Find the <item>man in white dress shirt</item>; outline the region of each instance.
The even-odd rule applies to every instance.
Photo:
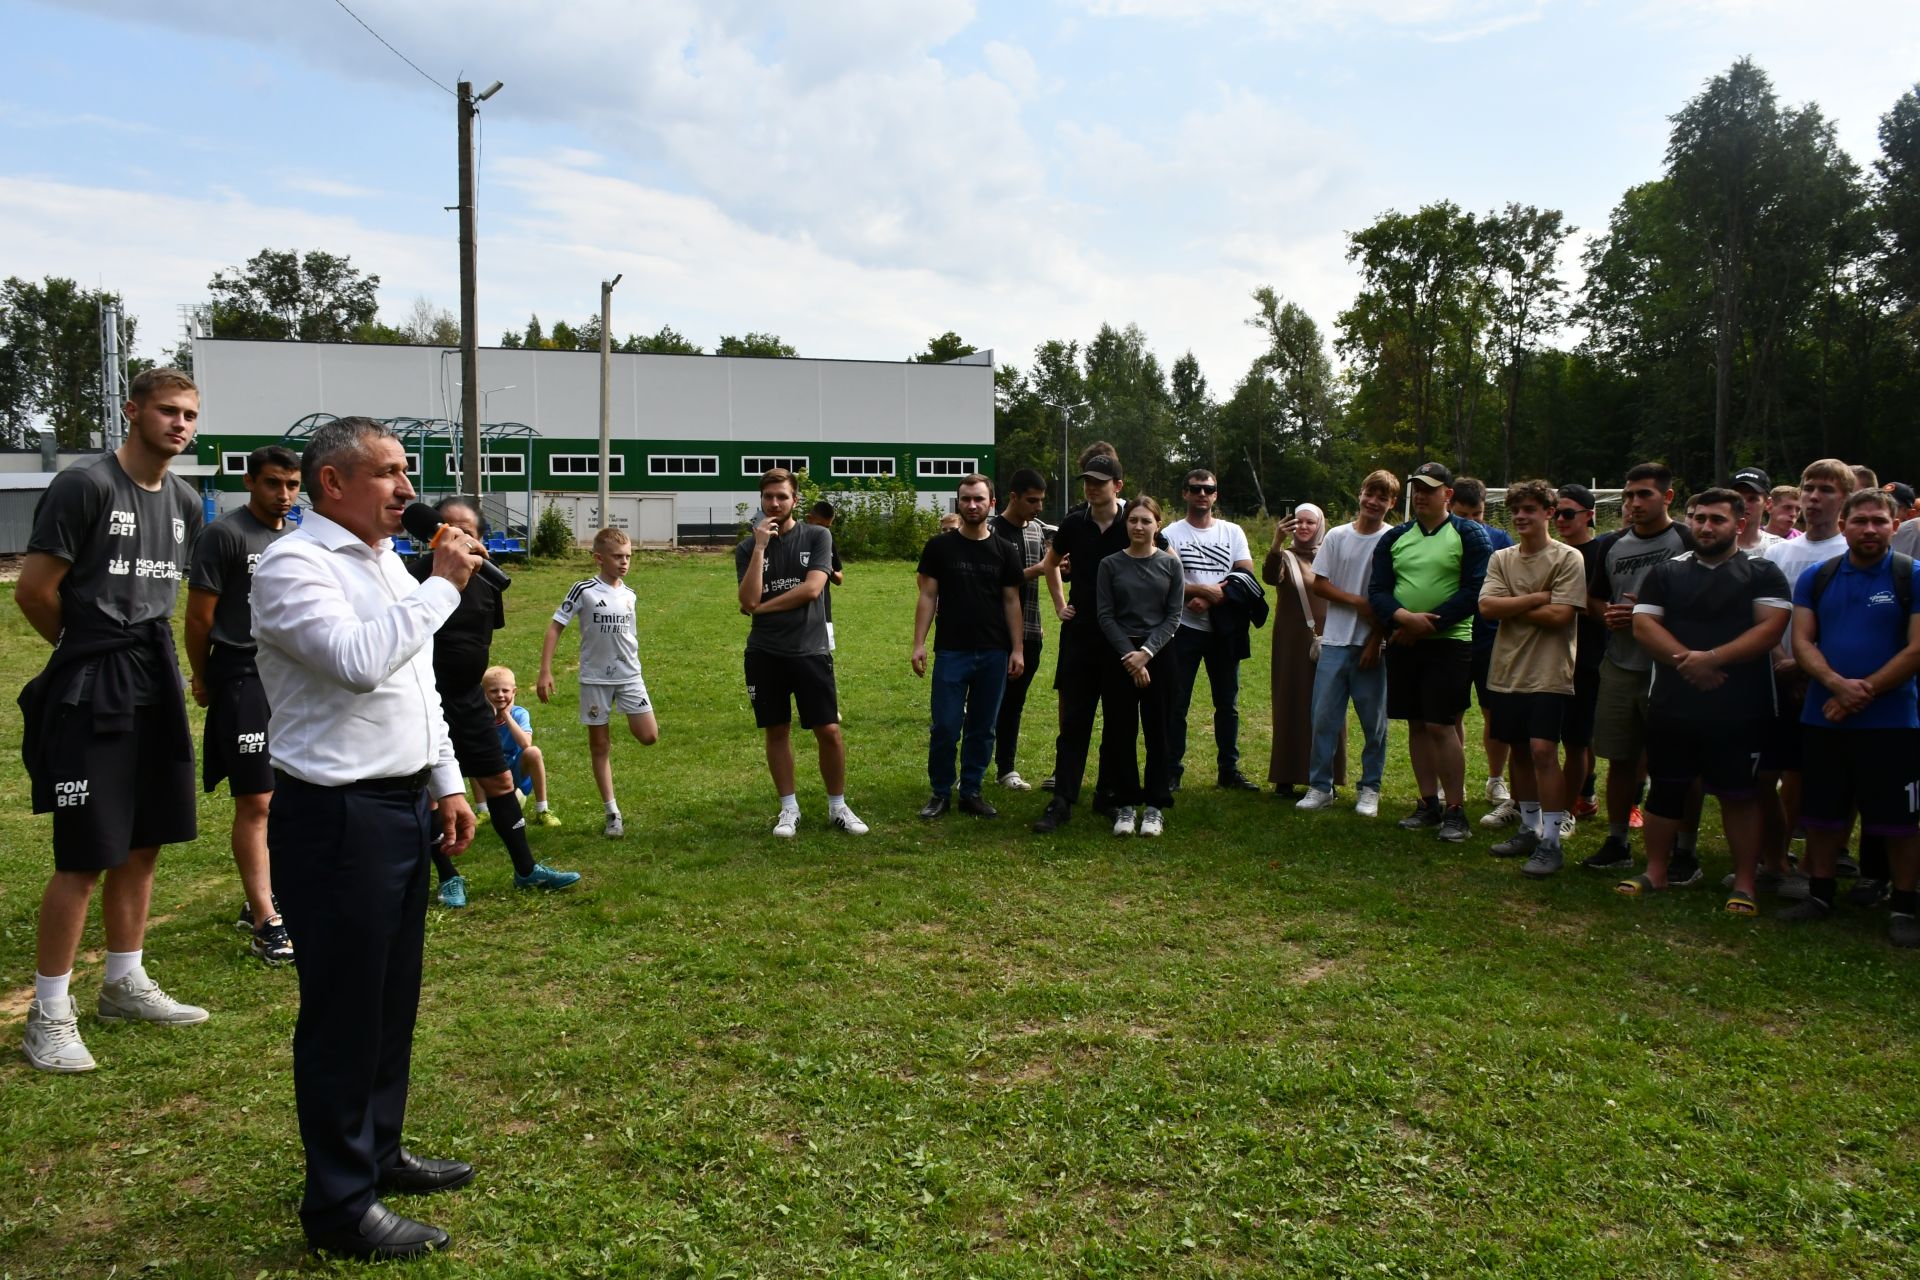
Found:
[[[433,634],[454,610],[479,558],[473,539],[456,531],[435,549],[433,576],[416,583],[389,541],[413,497],[402,444],[386,427],[367,418],[346,418],[316,430],[302,457],[302,484],[314,503],[311,516],[262,555],[251,585],[258,667],[272,711],[268,740],[277,781],[267,829],[273,876],[298,957],[301,1004],[293,1042],[295,1096],[307,1168],[301,1219],[311,1248],[357,1257],[401,1257],[447,1246],[446,1232],[391,1212],[378,1197],[449,1189],[472,1179],[469,1165],[415,1157],[401,1145],[412,1037],[420,985],[430,850],[461,853],[476,830],[441,712],[431,661]]]

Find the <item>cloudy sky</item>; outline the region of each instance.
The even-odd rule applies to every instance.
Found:
[[[335,0],[0,0],[0,275],[63,275],[122,292],[141,321],[141,355],[173,342],[179,305],[204,300],[208,276],[268,246],[341,252],[382,278],[383,313],[397,322],[419,294],[457,310],[454,100],[433,81],[507,84],[484,109],[479,201],[482,341],[537,314],[577,321],[598,308],[598,281],[619,271],[614,331],[650,331],[667,322],[710,349],[719,334],[772,329],[812,356],[900,359],[948,328],[1022,366],[1037,342],[1136,321],[1166,361],[1190,348],[1223,394],[1257,351],[1248,292],[1269,283],[1328,326],[1355,288],[1342,237],[1382,211],[1447,198],[1479,211],[1513,200],[1560,208],[1583,230],[1600,227],[1624,187],[1658,174],[1669,114],[1741,54],[1757,58],[1786,102],[1818,101],[1857,161],[1874,158],[1876,121],[1920,74],[1920,5],[1903,0],[1190,0],[811,0],[577,0],[567,6],[487,0],[348,0],[354,11],[427,74],[380,46]]]

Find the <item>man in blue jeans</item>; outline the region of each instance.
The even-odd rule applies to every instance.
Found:
[[[1188,514],[1162,531],[1168,546],[1181,561],[1184,581],[1184,606],[1175,641],[1180,681],[1175,693],[1169,745],[1175,789],[1183,777],[1189,707],[1200,668],[1204,663],[1213,702],[1218,786],[1230,790],[1259,790],[1239,771],[1237,746],[1239,665],[1246,642],[1244,631],[1232,635],[1215,630],[1210,610],[1226,597],[1221,584],[1231,572],[1253,573],[1254,567],[1245,533],[1238,524],[1217,517],[1214,509],[1220,485],[1212,471],[1197,469],[1189,472],[1182,487]]]
[[[1392,471],[1378,470],[1367,476],[1358,495],[1356,520],[1329,532],[1312,564],[1314,593],[1329,602],[1315,674],[1311,715],[1313,733],[1308,790],[1295,808],[1313,812],[1333,803],[1333,766],[1347,729],[1347,706],[1351,700],[1365,737],[1355,811],[1364,817],[1378,814],[1387,743],[1386,676],[1380,657],[1381,636],[1366,597],[1374,551],[1386,528],[1385,517],[1394,507],[1400,492],[1400,480]]]
[[[981,794],[985,774],[992,761],[998,713],[1007,680],[1024,672],[1024,628],[1020,597],[1024,568],[1020,551],[1011,543],[994,535],[987,524],[993,501],[992,480],[978,473],[962,478],[955,497],[961,527],[938,534],[925,545],[917,569],[918,592],[911,663],[915,676],[926,677],[928,631],[935,621],[930,744],[928,766],[931,795],[919,816],[931,821],[953,808],[955,744],[961,744],[958,809],[975,817],[991,818],[999,815]]]

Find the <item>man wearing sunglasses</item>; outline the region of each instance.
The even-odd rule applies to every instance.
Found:
[[[1600,667],[1609,642],[1605,624],[1584,609],[1577,620],[1574,695],[1563,724],[1564,767],[1570,790],[1578,782],[1579,792],[1572,800],[1564,836],[1571,835],[1574,821],[1597,814],[1595,758],[1591,749],[1594,717],[1598,696]],[[1594,533],[1596,498],[1588,486],[1572,483],[1558,487],[1553,515],[1554,533],[1559,541],[1581,552],[1588,581],[1592,578],[1600,547]]]
[[[1188,714],[1200,666],[1206,667],[1213,702],[1218,787],[1235,790],[1258,790],[1239,770],[1237,698],[1241,655],[1237,641],[1244,642],[1244,632],[1216,633],[1209,611],[1225,597],[1221,584],[1231,572],[1252,573],[1254,568],[1246,535],[1236,523],[1215,518],[1214,508],[1219,488],[1215,474],[1202,468],[1188,472],[1183,487],[1187,516],[1167,526],[1163,536],[1182,564],[1185,599],[1175,643],[1180,679],[1174,695],[1169,746],[1173,783],[1178,788],[1183,774]]]

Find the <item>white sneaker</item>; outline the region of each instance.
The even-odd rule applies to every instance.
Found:
[[[97,1064],[82,1042],[77,1028],[77,1008],[71,997],[44,1005],[38,1000],[30,1000],[22,1050],[29,1063],[38,1070],[56,1073],[79,1073],[95,1070]]]
[[[1559,825],[1560,834],[1562,842],[1572,837],[1577,827],[1577,818],[1569,811],[1563,818]]]
[[[1518,805],[1508,797],[1498,802],[1495,808],[1480,819],[1480,825],[1492,828],[1515,824],[1519,819]]]
[[[1486,783],[1485,790],[1487,800],[1497,806],[1506,803],[1512,799],[1507,783],[1503,777],[1489,777]]]
[[[1130,806],[1120,806],[1115,811],[1115,818],[1111,833],[1118,837],[1132,837],[1135,833],[1135,809]]]
[[[192,1025],[206,1022],[210,1016],[207,1010],[178,1002],[164,992],[152,979],[139,975],[130,975],[120,981],[103,985],[98,999],[97,1016],[102,1021],[138,1021],[169,1025]]]
[[[830,826],[853,835],[866,835],[870,828],[848,807],[844,805],[829,814]]]
[[[615,812],[606,815],[603,833],[604,838],[624,838],[623,814]]]
[[[1143,838],[1152,838],[1162,836],[1164,829],[1163,815],[1159,809],[1149,806],[1143,810],[1140,821],[1138,834]]]
[[[799,808],[783,809],[778,814],[771,833],[777,837],[790,839],[795,837],[801,816]]]
[[[1355,811],[1359,816],[1372,818],[1378,815],[1381,796],[1377,788],[1362,786],[1358,790]]]
[[[1303,811],[1318,811],[1329,807],[1333,801],[1333,793],[1329,790],[1310,788],[1295,804],[1295,809]]]
[[[1000,775],[998,779],[999,784],[1006,789],[1018,792],[1024,792],[1032,789],[1030,784],[1025,781],[1017,771],[1009,771]]]

